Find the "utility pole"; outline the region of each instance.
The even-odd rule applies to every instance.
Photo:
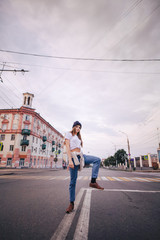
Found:
[[[120,131],[118,131],[126,135],[127,139],[128,153],[128,157],[129,169],[131,169],[131,159],[130,146],[128,135],[124,132]]]
[[[20,69],[21,70],[15,69],[4,69],[5,65],[5,63],[3,63],[3,66],[1,70],[0,68],[0,80],[3,84],[2,73],[5,72],[11,72],[15,73],[20,72],[24,74],[26,72],[30,72],[28,70]]]
[[[160,141],[159,132],[159,128],[157,128],[158,141],[158,146],[160,149]]]

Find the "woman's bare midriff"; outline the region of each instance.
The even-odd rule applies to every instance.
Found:
[[[74,148],[76,149],[72,149],[71,152],[81,152],[79,148]]]

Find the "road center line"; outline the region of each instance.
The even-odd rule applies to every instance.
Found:
[[[76,198],[75,207],[75,211],[74,211],[70,214],[66,214],[60,223],[57,229],[54,234],[51,238],[51,240],[65,240],[69,231],[70,228],[75,215],[80,202],[83,195],[83,193],[85,189],[83,188],[81,188]]]
[[[90,211],[91,195],[92,189],[87,189],[84,201],[83,200],[83,205],[81,211],[80,216],[78,220],[77,226],[74,234],[73,240],[87,240],[88,238],[89,221],[90,215]]]

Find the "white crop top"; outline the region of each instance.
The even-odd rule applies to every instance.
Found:
[[[71,132],[67,132],[65,138],[66,139],[70,140],[70,150],[72,150],[76,148],[81,148],[81,140],[77,137],[79,136],[75,135],[73,136]]]

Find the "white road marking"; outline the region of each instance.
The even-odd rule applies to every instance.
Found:
[[[54,234],[51,238],[50,240],[65,240],[67,236],[71,226],[73,220],[80,202],[82,198],[84,192],[86,189],[86,194],[84,199],[83,204],[81,211],[76,228],[73,239],[76,240],[87,240],[88,238],[89,221],[90,217],[91,194],[93,192],[91,191],[96,191],[103,192],[94,188],[81,188],[76,198],[75,207],[75,211],[74,211],[70,214],[66,214],[60,223],[57,229]],[[120,189],[105,189],[102,191],[109,192],[122,192],[141,193],[160,193],[160,191],[144,190],[140,190]]]
[[[55,179],[55,177],[54,177],[52,178],[48,179],[51,180]]]
[[[66,180],[70,178],[69,176],[65,178],[63,179]]]
[[[128,180],[131,181],[137,181],[131,178],[123,177],[123,178]]]
[[[145,193],[160,193],[160,191],[156,191],[148,190],[149,191],[145,190],[136,190],[122,189],[105,189],[101,192],[105,191],[110,192],[129,192],[142,193],[140,192]],[[94,188],[91,190],[101,191],[96,189],[95,189]]]
[[[152,182],[146,179],[142,178],[135,177],[137,178],[135,178],[133,179],[137,179],[141,181]]]
[[[160,180],[156,178],[145,178],[147,179],[153,182],[153,181],[156,182],[160,182]]]
[[[105,181],[109,181],[110,180],[105,177],[103,175],[101,178]]]
[[[82,179],[83,176],[78,176],[77,180],[78,178],[78,180]]]
[[[70,228],[75,215],[81,199],[83,195],[84,189],[85,188],[81,188],[76,198],[75,207],[75,211],[74,211],[70,214],[66,214],[60,223],[57,229],[54,234],[51,238],[51,240],[65,240],[69,231]]]
[[[123,181],[123,180],[116,177],[111,177],[114,179],[118,181]]]
[[[89,221],[90,217],[90,211],[91,195],[91,191],[92,191],[91,189],[87,189],[84,201],[83,200],[83,205],[81,211],[78,221],[76,229],[74,235],[73,240],[87,240],[88,238]]]

